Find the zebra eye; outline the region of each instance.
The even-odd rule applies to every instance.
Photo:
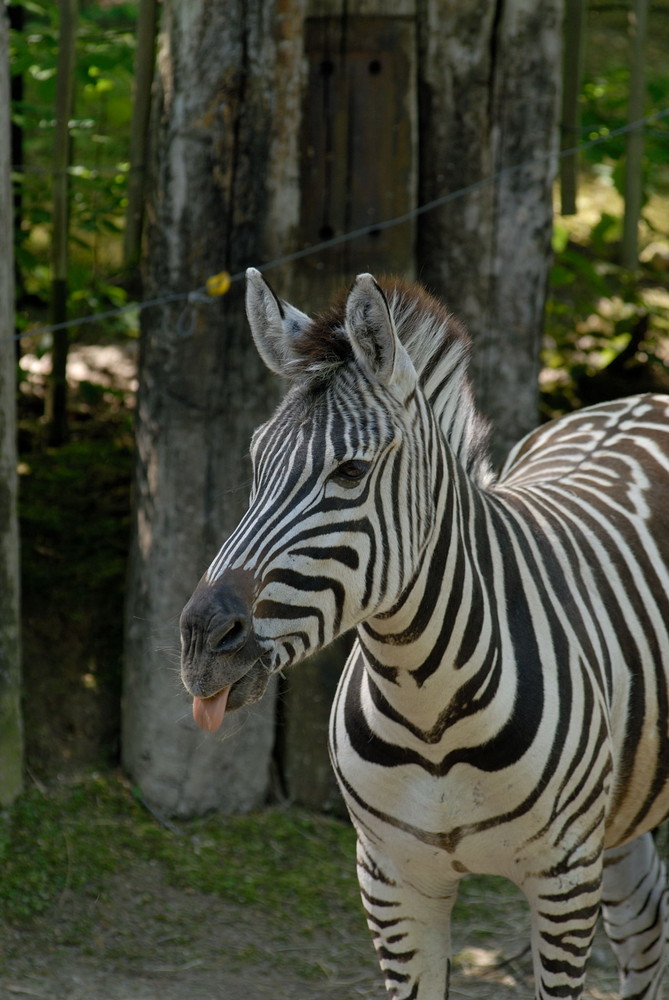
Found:
[[[332,479],[339,485],[345,487],[352,487],[358,484],[367,472],[370,466],[369,462],[354,459],[341,463],[332,475]]]

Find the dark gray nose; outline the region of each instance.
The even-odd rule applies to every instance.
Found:
[[[201,583],[183,610],[180,621],[181,632],[184,649],[188,651],[203,650],[222,656],[231,655],[239,651],[247,642],[252,633],[252,613],[244,592],[236,583],[222,580],[211,584]]]

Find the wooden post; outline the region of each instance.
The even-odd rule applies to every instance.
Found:
[[[52,287],[51,320],[55,325],[67,319],[67,295],[69,216],[69,192],[68,173],[71,149],[69,127],[73,103],[75,60],[75,45],[78,14],[78,0],[60,0],[59,44],[57,62],[56,97],[56,120],[54,142],[53,219],[52,254]],[[66,369],[69,343],[68,329],[60,329],[53,332],[52,365],[47,403],[48,436],[50,445],[58,446],[66,440],[68,434]]]
[[[472,371],[479,405],[494,423],[493,458],[499,462],[514,443],[538,423],[538,374],[544,304],[551,256],[552,188],[557,161],[561,64],[562,0],[514,0],[480,5],[419,0],[420,187],[421,204],[469,188],[467,193],[419,219],[417,271],[422,278],[467,325],[474,342]]]
[[[561,151],[570,150],[577,146],[580,138],[578,127],[580,121],[579,104],[584,48],[585,0],[565,0],[565,12],[563,34],[562,118],[561,123]],[[563,215],[575,214],[577,210],[578,167],[579,163],[578,153],[570,152],[560,158],[560,170],[561,211]]]
[[[410,212],[416,206],[416,157],[415,26],[409,18],[386,13],[387,4],[380,4],[378,11],[367,1],[364,16],[356,16],[357,4],[348,3],[345,14],[306,18],[304,40],[309,75],[303,97],[301,155],[301,212],[299,242],[308,247],[370,226],[369,232],[311,256],[295,270],[306,278],[305,292],[312,300],[329,295],[364,270],[413,276],[415,223],[412,219],[386,230],[375,225]]]
[[[143,344],[136,431],[137,449],[134,536],[128,584],[122,743],[124,764],[148,801],[167,813],[241,812],[264,804],[270,783],[275,732],[275,684],[258,704],[229,715],[221,735],[207,737],[193,724],[192,703],[178,677],[179,615],[201,576],[246,509],[250,474],[248,450],[252,430],[269,416],[281,390],[255,350],[245,317],[241,280],[224,297],[205,302],[166,302],[142,313]],[[291,45],[291,2],[255,4],[249,0],[167,0],[163,5],[163,45],[156,84],[153,146],[155,158],[150,173],[145,296],[154,298],[171,291],[189,292],[223,269],[235,274],[287,248],[284,227],[290,217],[289,166],[294,171],[289,138],[298,125],[285,106],[300,70],[286,54]]]
[[[16,396],[16,368],[13,314],[14,291],[13,280],[13,244],[10,144],[10,88],[8,70],[8,29],[6,8],[3,3],[0,7],[0,592],[2,596],[0,603],[0,807],[9,806],[22,787],[23,739],[20,703],[21,687],[20,655],[19,596],[20,591],[18,522],[16,509],[17,487],[16,423],[15,418]]]
[[[277,291],[310,313],[324,307],[335,292],[349,285],[356,273],[399,274],[411,280],[415,273],[415,222],[413,218],[386,230],[376,224],[408,214],[416,207],[417,159],[416,34],[414,0],[398,0],[392,6],[382,0],[357,0],[344,4],[335,0],[314,0],[309,6],[303,32],[308,76],[301,95],[299,246],[311,246],[371,226],[365,234],[317,253],[298,264],[277,282]],[[353,638],[345,637],[290,672],[282,683],[278,750],[288,798],[307,807],[344,811],[330,764],[327,747],[328,720],[334,692]]]
[[[621,255],[621,262],[624,267],[634,270],[638,265],[638,225],[642,207],[644,130],[641,126],[631,131],[627,138],[627,150],[625,171],[624,194],[625,203]],[[640,120],[644,116],[646,87],[644,57],[648,15],[648,0],[634,0],[630,18],[630,32],[631,48],[629,102],[628,118],[631,123]]]
[[[143,222],[144,194],[152,84],[154,75],[157,13],[157,0],[140,0],[137,23],[137,42],[135,62],[133,108],[130,137],[130,170],[128,182],[128,202],[126,214],[124,237],[124,266],[129,270],[136,268],[139,262]]]

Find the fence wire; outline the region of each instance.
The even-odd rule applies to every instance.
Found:
[[[403,214],[349,231],[254,266],[263,273],[336,247],[374,232],[384,231],[412,220],[507,177],[548,160],[559,160],[601,145],[618,137],[635,131],[669,116],[669,108],[664,108],[643,118],[564,149],[539,154],[518,164],[503,168],[493,174],[423,204]],[[211,275],[203,285],[185,292],[169,292],[159,296],[24,331],[6,339],[20,340],[29,337],[41,337],[57,331],[114,318],[135,311],[140,312],[148,308],[175,302],[185,302],[187,307],[191,304],[211,302],[245,277],[245,270],[230,275],[223,269],[219,274]],[[184,313],[179,322],[185,331]],[[669,131],[659,133],[669,139]]]

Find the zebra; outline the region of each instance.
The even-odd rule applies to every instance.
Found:
[[[472,342],[459,322],[421,286],[359,274],[349,292],[313,319],[276,296],[259,271],[248,269],[246,299],[248,320],[261,359],[290,384],[279,409],[252,437],[253,480],[249,508],[206,572],[181,615],[182,675],[198,725],[215,732],[227,712],[261,698],[270,678],[355,627],[358,633],[332,705],[329,742],[332,763],[357,836],[357,870],[362,901],[389,996],[395,1000],[441,1000],[448,996],[451,959],[450,924],[459,881],[469,873],[503,875],[518,886],[529,904],[535,992],[539,999],[580,997],[599,911],[619,967],[622,998],[659,997],[669,919],[664,867],[651,833],[669,812],[669,396],[643,394],[591,407],[541,426],[517,444],[497,476],[488,456],[488,425],[477,409],[468,373]]]

